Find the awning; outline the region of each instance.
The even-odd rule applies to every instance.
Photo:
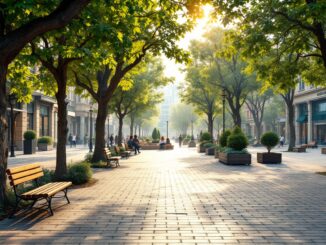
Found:
[[[306,123],[307,121],[307,115],[302,115],[298,117],[296,121],[296,122],[301,123]]]

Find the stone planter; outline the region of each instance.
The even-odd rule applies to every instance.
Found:
[[[43,145],[43,143],[39,143],[38,146],[38,150],[41,151],[46,151],[53,150],[53,145],[52,144],[50,145],[44,143]]]
[[[165,150],[173,150],[174,149],[174,145],[170,144],[166,144],[165,146]]]
[[[251,154],[245,153],[231,153],[219,152],[219,162],[223,163],[227,165],[250,165],[251,163]]]
[[[205,152],[207,156],[208,155],[214,155],[215,153],[215,147],[210,147],[212,148],[206,148]]]
[[[257,161],[258,163],[269,164],[277,164],[282,162],[282,154],[280,153],[269,153],[266,152],[262,153],[257,153]]]
[[[326,146],[325,148],[321,148],[321,154],[326,154]]]
[[[196,147],[196,144],[194,140],[191,140],[188,145],[189,148],[193,148]]]
[[[219,158],[219,152],[215,147],[215,158]]]
[[[24,145],[23,146],[24,154],[34,154],[36,151],[36,140],[24,140],[23,143]]]

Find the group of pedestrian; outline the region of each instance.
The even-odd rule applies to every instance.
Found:
[[[138,138],[137,135],[132,136],[132,134],[129,138],[129,141],[128,139],[127,144],[129,148],[134,150],[135,154],[140,153],[140,143]]]

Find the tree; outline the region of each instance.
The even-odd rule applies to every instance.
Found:
[[[92,69],[87,69],[92,63],[84,64],[83,69],[85,71],[82,75],[75,73],[76,84],[89,92],[98,105],[98,111],[96,121],[96,137],[95,148],[92,160],[96,162],[102,158],[102,150],[105,145],[105,121],[107,116],[108,104],[119,84],[129,72],[141,62],[148,52],[156,56],[163,53],[169,58],[174,58],[177,62],[181,62],[187,58],[187,54],[176,45],[176,41],[180,39],[191,27],[191,22],[179,23],[180,14],[184,13],[183,5],[170,2],[171,1],[151,1],[151,4],[145,3],[141,3],[135,0],[135,2],[129,0],[126,7],[121,8],[114,11],[109,16],[115,20],[108,28],[108,36],[105,38],[107,45],[101,48],[101,54],[107,54],[101,65],[97,65],[97,73]],[[123,0],[119,4],[126,4]],[[97,78],[95,82],[93,78]]]
[[[225,24],[232,22],[242,30],[242,39],[246,42],[245,51],[248,55],[254,56],[258,54],[267,47],[265,43],[271,43],[272,46],[278,46],[280,51],[274,58],[280,61],[290,51],[295,54],[296,58],[293,62],[300,59],[314,59],[313,64],[322,64],[326,69],[326,48],[325,21],[326,5],[324,1],[315,0],[297,1],[271,1],[267,0],[257,1],[250,0],[244,1],[239,1],[235,0],[227,1],[213,0],[217,11],[217,15],[222,16]]]
[[[6,99],[7,89],[6,78],[9,65],[24,47],[28,43],[38,36],[43,34],[49,31],[61,28],[68,24],[73,18],[77,16],[91,0],[63,0],[59,2],[54,0],[52,4],[46,3],[44,6],[37,2],[22,3],[21,1],[8,1],[0,3],[0,90],[0,179],[1,183],[0,192],[0,200],[1,204],[5,204],[6,196],[6,175],[5,173],[7,166],[8,149],[6,133],[8,126],[6,115],[7,111],[7,103]]]
[[[262,132],[262,124],[264,116],[265,106],[266,102],[269,100],[272,95],[272,93],[270,90],[263,93],[260,93],[256,91],[252,92],[249,93],[245,102],[253,118],[256,130],[256,138],[259,144]]]
[[[171,122],[171,126],[177,133],[178,134],[187,135],[187,133],[189,126],[197,120],[197,117],[192,106],[187,104],[179,103],[173,107],[171,112],[169,121]]]
[[[199,115],[206,115],[207,119],[208,132],[213,136],[213,123],[219,107],[218,102],[218,98],[216,95],[216,91],[210,84],[206,76],[202,74],[203,66],[196,64],[196,59],[193,59],[193,62],[187,66],[186,71],[186,81],[179,88],[182,101],[185,103],[191,104]]]

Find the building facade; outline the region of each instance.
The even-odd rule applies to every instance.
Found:
[[[300,81],[296,89],[294,98],[295,114],[296,138],[296,144],[305,144],[311,141],[317,141],[318,144],[325,145],[326,143],[326,88],[320,88],[308,85],[307,85],[302,81]]]

